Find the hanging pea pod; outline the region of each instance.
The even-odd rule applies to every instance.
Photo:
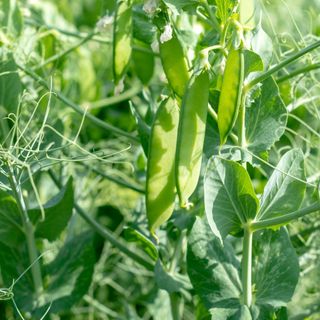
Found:
[[[162,102],[156,114],[154,122],[151,131],[147,169],[146,196],[146,205],[149,228],[153,236],[156,229],[164,222],[169,219],[174,209],[175,195],[175,176],[174,167],[176,143],[179,120],[179,108],[175,100],[169,98]]]
[[[181,206],[184,207],[189,207],[188,199],[194,191],[198,182],[200,173],[203,147],[205,135],[209,89],[209,75],[207,69],[203,69],[200,73],[192,76],[188,84],[182,103],[181,109],[177,144],[175,169],[176,173],[176,184]]]
[[[182,47],[176,35],[174,33],[171,39],[164,42],[160,42],[159,49],[160,47],[160,55],[164,71],[169,83],[173,90],[179,97],[183,96],[189,79],[189,75],[187,63]]]
[[[122,0],[117,2],[114,25],[113,50],[113,63],[114,79],[116,84],[120,81],[126,71],[130,61],[132,50],[132,15],[131,0]]]
[[[140,50],[134,50],[132,53],[133,62],[134,70],[137,76],[144,85],[147,85],[151,79],[153,75],[154,71],[154,64],[155,62],[154,55],[151,49],[150,45],[144,43],[140,41],[136,40],[136,42],[135,42],[139,48],[148,50],[151,52]]]
[[[241,102],[242,91],[244,76],[244,56],[242,48],[237,50],[231,50],[227,58],[220,96],[218,108],[218,124],[220,135],[220,142],[222,146],[226,142],[227,138],[235,124],[238,115],[239,109]]]

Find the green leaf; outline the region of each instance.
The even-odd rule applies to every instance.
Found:
[[[239,305],[238,308],[227,308],[229,309],[216,308],[210,309],[210,311],[212,315],[212,319],[217,320],[252,320],[252,317],[250,311],[248,307],[244,305]]]
[[[133,37],[138,40],[150,45],[151,45],[154,40],[156,39],[157,29],[154,24],[151,23],[149,18],[144,11],[143,12],[142,6],[133,6]]]
[[[279,307],[284,306],[290,301],[292,297],[299,278],[299,267],[298,258],[289,238],[288,234],[284,228],[282,228],[278,231],[266,230],[254,234],[253,243],[253,275],[254,299],[256,304],[269,305],[275,307]]]
[[[172,274],[165,271],[162,265],[160,260],[158,260],[155,266],[155,280],[159,288],[164,290],[168,292],[169,293],[177,292],[181,292],[182,289],[191,289],[190,283],[189,282],[187,278],[182,275],[178,274]]]
[[[31,312],[33,320],[41,317],[52,301],[50,312],[55,313],[68,310],[87,292],[91,283],[95,259],[92,234],[86,232],[78,235],[66,242],[60,250],[55,259],[49,264],[42,267],[42,273],[46,278],[44,292],[39,301],[35,301],[31,271],[28,271],[14,286],[15,301],[21,310]],[[25,244],[19,248],[12,249],[0,243],[0,261],[1,273],[5,287],[9,287],[12,283],[13,279],[17,279],[29,266],[28,255]]]
[[[256,53],[252,51],[248,50],[245,50],[243,51],[244,55],[244,77],[246,78],[250,73],[254,72],[263,71],[264,67],[263,62],[260,56]]]
[[[282,157],[266,185],[260,201],[260,209],[257,216],[257,221],[265,220],[298,210],[303,200],[306,188],[305,180],[304,163],[304,156],[300,149],[294,149],[289,151]]]
[[[40,238],[46,239],[50,241],[55,241],[63,230],[64,230],[68,223],[72,214],[73,208],[73,193],[72,178],[70,178],[67,183],[65,187],[62,188],[58,194],[54,197],[44,206],[45,212],[45,219],[43,222],[39,221],[41,216],[41,213],[39,209],[34,209],[28,211],[30,218],[36,226],[35,235]]]
[[[262,58],[265,69],[269,66],[272,59],[273,53],[273,44],[271,39],[268,34],[264,31],[260,22],[254,32],[251,42],[252,50],[255,52]]]
[[[24,238],[24,235],[21,218],[15,199],[11,195],[4,191],[0,190],[0,241],[8,246],[15,246],[22,242]]]
[[[125,240],[128,242],[133,242],[137,244],[146,253],[155,261],[158,259],[158,251],[154,244],[145,236],[141,233],[134,229],[129,227],[125,227],[123,231],[123,235]]]
[[[235,255],[232,246],[226,241],[223,247],[218,237],[213,235],[209,227],[205,221],[197,217],[188,239],[187,262],[187,269],[192,285],[201,298],[205,306],[209,309],[214,308],[225,309],[237,309],[239,306],[239,298],[241,294],[241,283],[239,275],[240,264]]]
[[[180,14],[181,13],[180,11],[187,7],[199,5],[197,0],[163,0],[163,1],[166,5],[172,12],[176,14]]]
[[[209,224],[214,234],[222,240],[230,233],[235,234],[242,230],[242,224],[251,219],[254,219],[259,205],[259,202],[256,196],[249,176],[246,170],[239,164],[233,161],[227,160],[217,157],[212,157],[207,165],[204,186],[205,210]]]
[[[270,77],[262,83],[262,87],[257,89],[255,92],[251,92],[251,99],[254,101],[246,109],[246,116],[247,148],[255,154],[259,154],[260,152],[268,150],[277,141],[278,141],[283,134],[285,130],[287,119],[287,110],[280,96],[278,87],[274,80]]]
[[[277,308],[284,306],[292,297],[299,275],[299,268],[297,256],[286,231],[283,227],[278,231],[266,230],[254,233],[253,242],[253,258],[252,285],[254,305],[249,310],[241,306],[242,294],[242,287],[240,278],[241,272],[240,265],[233,248],[227,240],[223,247],[217,237],[213,235],[205,220],[197,218],[188,239],[187,264],[188,275],[195,290],[202,300],[207,309],[212,313],[213,319],[224,320],[236,320],[240,319],[251,320],[268,320],[274,319],[272,315]]]
[[[222,24],[225,24],[233,11],[238,2],[237,0],[216,0],[217,10],[217,18],[221,20]]]
[[[22,84],[19,76],[17,72],[17,68],[15,63],[12,57],[9,57],[9,59],[0,61],[0,107],[4,108],[7,114],[11,112],[16,112],[17,107],[19,102],[19,96],[22,91]]]
[[[72,239],[66,242],[59,252],[57,256],[51,263],[46,266],[47,276],[49,276],[50,280],[44,294],[43,298],[44,302],[40,304],[36,311],[36,314],[42,314],[52,300],[51,312],[55,313],[70,309],[75,303],[79,301],[88,290],[91,282],[94,269],[95,257],[93,242],[93,238],[91,233],[86,232],[73,237]]]

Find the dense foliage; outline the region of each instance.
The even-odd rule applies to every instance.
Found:
[[[275,1],[261,0],[56,0],[0,0],[0,319],[70,319],[239,320],[316,320],[320,318],[320,226],[319,222],[320,134],[319,84],[320,80],[320,4],[318,0]]]

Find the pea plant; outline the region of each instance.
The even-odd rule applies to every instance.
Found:
[[[320,162],[319,57],[320,43],[319,4],[317,0],[272,1],[262,0],[93,0],[69,1],[2,0],[0,7],[0,319],[58,319],[249,320],[315,320],[320,318],[320,255],[319,194]]]

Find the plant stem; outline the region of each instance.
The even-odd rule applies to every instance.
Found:
[[[246,92],[247,91],[243,90],[241,99],[241,103],[239,113],[239,144],[241,147],[242,148],[246,148],[246,143],[247,145],[246,138],[245,118],[246,114],[245,105],[246,96]]]
[[[309,214],[320,210],[320,201],[317,202],[309,206],[304,208],[282,216],[255,222],[252,223],[251,226],[252,231],[256,231],[262,229],[273,227],[279,225],[288,223],[293,220],[304,216]]]
[[[90,170],[103,177],[119,185],[137,192],[143,194],[145,193],[145,189],[142,187],[136,184],[135,185],[124,180],[123,179],[112,176],[100,170],[93,167],[89,166],[82,162],[78,163],[82,165],[85,167],[89,170]]]
[[[277,83],[280,83],[290,79],[300,74],[303,74],[313,70],[319,69],[320,67],[320,63],[316,63],[314,64],[308,65],[304,67],[297,69],[288,74],[278,78],[277,81]]]
[[[249,307],[251,306],[252,302],[252,243],[253,233],[250,227],[245,227],[244,230],[243,246],[242,267],[242,276],[243,298],[243,303]]]
[[[141,92],[142,88],[140,85],[136,85],[124,92],[118,95],[106,98],[98,101],[86,103],[86,105],[90,108],[88,109],[93,109],[105,107],[112,105],[117,104],[120,102],[127,100],[135,96],[139,93]]]
[[[113,233],[102,226],[93,218],[87,214],[85,212],[75,201],[74,203],[74,207],[77,212],[96,232],[109,242],[115,247],[132,259],[138,263],[143,266],[148,270],[153,271],[155,266],[145,258],[139,254],[129,249],[127,244],[122,241],[123,240],[117,238]],[[50,169],[48,172],[51,178],[58,188],[61,188],[62,186],[58,179],[56,177],[53,171]]]
[[[135,143],[140,140],[135,136],[114,126],[109,124],[102,120],[87,112],[80,106],[70,100],[59,91],[55,91],[54,93],[57,98],[64,103],[70,107],[75,111],[88,119],[93,123],[102,128],[110,131],[121,136],[128,138]],[[39,83],[41,85],[50,91],[50,87],[46,81],[42,78],[32,71],[18,64],[17,63],[17,67]]]
[[[13,194],[16,200],[18,209],[20,213],[23,224],[23,227],[27,242],[28,253],[30,262],[32,265],[31,270],[36,297],[39,297],[41,293],[43,288],[41,270],[40,265],[38,260],[37,262],[38,256],[34,233],[34,227],[32,223],[29,218],[26,205],[20,187],[17,182],[15,175],[11,166],[9,163],[7,163],[9,183],[10,183]]]
[[[43,67],[48,64],[60,59],[67,55],[71,52],[75,50],[88,41],[93,38],[96,33],[97,32],[91,32],[79,42],[75,44],[69,48],[57,54],[52,56],[39,65],[38,65],[33,69],[35,70],[39,69]]]
[[[170,299],[171,309],[172,320],[180,320],[181,318],[181,299],[177,293],[174,292],[169,294],[170,295]]]
[[[285,67],[287,65],[296,60],[320,46],[320,40],[319,40],[299,51],[278,64],[271,68],[267,71],[263,73],[259,76],[254,79],[246,85],[246,89],[247,91],[257,84],[263,81],[269,77],[273,74]]]

